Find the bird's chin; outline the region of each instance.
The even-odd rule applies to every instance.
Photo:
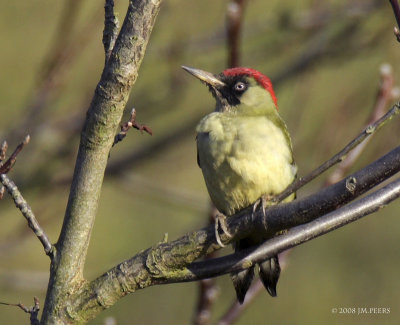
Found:
[[[219,112],[223,113],[232,111],[232,107],[230,106],[226,100],[225,100],[218,102],[216,107],[216,111]]]

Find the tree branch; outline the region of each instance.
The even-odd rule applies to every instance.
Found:
[[[113,50],[118,33],[119,24],[118,20],[114,14],[114,0],[106,0],[104,10],[105,8],[105,18],[103,36],[103,42],[105,53],[105,63],[109,60],[112,50]]]
[[[388,102],[398,97],[398,92],[394,86],[394,78],[391,66],[387,64],[383,64],[380,69],[380,85],[378,89],[374,106],[366,123],[367,126],[375,122],[383,116],[388,106]],[[325,183],[327,185],[335,183],[344,177],[345,174],[355,162],[367,145],[371,137],[368,137],[348,154],[344,160],[340,163],[334,171],[327,179]]]
[[[139,68],[162,0],[130,0],[126,16],[124,22],[109,59],[105,66],[87,114],[86,121],[81,134],[81,139],[72,182],[68,203],[60,236],[56,245],[56,254],[51,266],[50,279],[41,323],[69,323],[71,318],[90,317],[89,315],[82,316],[82,312],[72,315],[68,312],[67,306],[70,302],[70,295],[81,287],[85,282],[83,275],[83,269],[91,233],[94,222],[108,155],[114,139],[115,132],[120,122],[131,89],[137,77]]]
[[[51,258],[53,258],[54,248],[44,231],[39,224],[31,208],[22,195],[15,184],[4,174],[0,174],[0,181],[6,189],[12,198],[16,206],[21,212],[27,221],[29,226],[33,231],[36,236],[40,241],[43,247],[46,254]]]
[[[142,132],[143,131],[147,132],[150,135],[152,135],[152,131],[151,128],[146,125],[139,124],[136,120],[136,112],[135,108],[132,108],[129,121],[121,125],[121,131],[115,136],[114,141],[112,146],[116,145],[117,143],[121,141],[126,137],[127,133],[131,127],[133,127],[138,130]]]
[[[249,266],[261,256],[258,249],[251,257],[257,259],[249,261],[245,254],[235,255],[202,262],[193,262],[198,259],[220,248],[216,243],[213,225],[200,230],[192,232],[170,243],[163,242],[145,250],[128,260],[121,263],[91,282],[83,286],[81,291],[72,297],[73,304],[68,308],[71,312],[81,310],[91,310],[89,314],[93,315],[111,306],[122,297],[139,289],[158,284],[193,281],[211,277]],[[286,229],[309,222],[320,216],[335,210],[354,199],[396,173],[400,171],[400,146],[363,169],[353,174],[346,179],[305,198],[274,206],[269,209],[265,217],[261,211],[257,211],[253,214],[250,207],[227,219],[227,228],[232,237],[229,241],[234,241],[247,236],[251,233],[258,233],[264,235],[271,235],[281,230]],[[273,250],[269,249],[268,254],[275,254],[294,245],[293,242],[287,242],[285,235],[272,239]],[[294,235],[289,231],[291,238],[298,239],[299,234]],[[308,230],[306,239],[311,238],[312,234]],[[370,207],[368,211],[377,210]],[[263,258],[267,258],[263,251]],[[221,238],[227,241],[229,238]],[[240,262],[246,258],[244,263]]]
[[[243,18],[243,15],[246,3],[246,0],[231,0],[228,4],[226,16],[227,18],[227,34],[228,56],[228,67],[235,67],[239,66],[240,62],[240,40],[241,26]]]
[[[357,201],[330,213],[311,222],[291,229],[283,235],[272,238],[255,249],[248,249],[245,251],[218,258],[211,262],[209,261],[193,263],[190,267],[192,274],[182,277],[182,281],[191,281],[196,279],[220,275],[241,270],[263,261],[283,251],[301,244],[339,228],[377,211],[387,205],[394,200],[400,197],[400,178],[371,194]]]
[[[4,188],[6,189],[12,198],[15,204],[27,221],[29,226],[33,231],[42,244],[47,255],[53,258],[53,246],[45,233],[39,224],[31,208],[22,195],[15,184],[10,180],[6,174],[9,172],[15,163],[18,155],[25,146],[31,140],[28,134],[21,143],[17,147],[4,164],[3,161],[5,159],[8,146],[6,141],[3,142],[0,149],[0,182],[2,185],[0,191],[0,200],[3,196]]]
[[[236,298],[236,296],[231,304],[216,323],[218,325],[230,325],[235,323],[239,319],[242,314],[255,300],[261,292],[265,291],[265,287],[259,277],[254,281],[253,281],[246,294],[244,302],[241,305]],[[279,254],[279,261],[281,269],[281,272],[286,269],[288,257],[290,250],[286,250]]]
[[[381,79],[374,106],[368,118],[367,125],[374,123],[384,114],[389,100],[392,100],[398,96],[398,92],[394,86],[394,79],[392,70],[390,65],[386,64],[383,64],[380,69],[380,75]],[[258,278],[250,287],[243,304],[239,304],[236,299],[220,319],[217,325],[225,325],[232,324],[239,318],[242,313],[264,287]],[[368,143],[369,138],[367,138],[349,153],[343,161],[337,166],[332,174],[327,178],[323,187],[331,185],[339,181],[344,177],[346,173],[354,163]],[[280,256],[281,269],[283,270],[282,259]],[[283,253],[289,252],[288,250]]]
[[[0,174],[6,174],[11,170],[15,163],[18,155],[24,147],[25,145],[29,143],[30,139],[30,135],[27,135],[22,142],[18,145],[14,151],[4,164],[2,161],[6,158],[5,157],[8,146],[6,141],[4,141],[1,147],[0,152]]]
[[[29,313],[30,315],[30,324],[33,325],[39,325],[38,314],[40,310],[39,301],[37,297],[34,297],[34,306],[33,306],[30,308],[28,308],[21,303],[15,304],[10,303],[0,302],[0,304],[10,306],[14,306],[18,307],[24,311],[25,313]]]
[[[400,8],[398,2],[398,0],[389,0],[389,1],[391,4],[393,11],[398,27],[394,26],[394,33],[396,37],[398,42],[400,42],[400,32],[398,26],[399,28],[400,26]]]
[[[198,293],[197,304],[193,320],[193,325],[207,325],[211,324],[211,315],[212,308],[216,301],[218,296],[219,290],[216,284],[215,279],[204,279],[199,281],[198,286]],[[208,225],[215,225],[215,217],[218,212],[214,205],[210,201],[210,208],[208,217],[209,221]],[[216,251],[204,257],[206,259],[212,259],[218,256]]]
[[[275,202],[280,202],[284,199],[290,195],[295,192],[303,186],[311,181],[331,167],[336,164],[344,160],[347,154],[356,147],[363,141],[368,138],[381,128],[387,121],[391,119],[396,115],[400,113],[400,103],[397,103],[383,116],[379,119],[373,123],[369,125],[354,139],[348,144],[337,154],[307,175],[299,178],[295,181],[284,191],[280,194],[275,197]]]
[[[265,291],[265,287],[258,277],[251,285],[248,290],[244,301],[241,305],[235,297],[235,299],[217,323],[217,325],[230,325],[234,323],[242,314],[245,309],[251,304],[261,291]]]

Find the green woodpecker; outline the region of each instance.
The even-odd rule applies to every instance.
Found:
[[[198,78],[207,85],[216,101],[215,111],[204,117],[197,126],[197,160],[203,174],[208,191],[213,203],[219,211],[228,217],[242,209],[260,202],[260,198],[266,198],[280,193],[293,182],[296,176],[297,169],[292,156],[291,140],[285,124],[277,111],[277,100],[270,79],[258,71],[248,68],[237,68],[227,69],[217,76],[208,72],[183,66],[186,71]],[[276,256],[258,265],[259,275],[264,285],[271,296],[276,296],[276,286],[280,273],[278,257]],[[254,266],[250,268],[231,275],[239,303],[243,302],[254,275]],[[235,251],[259,244],[267,238],[251,237],[240,240],[234,244]],[[286,200],[294,200],[294,194]]]

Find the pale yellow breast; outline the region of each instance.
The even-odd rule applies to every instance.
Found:
[[[211,199],[219,210],[226,215],[230,215],[239,210],[252,204],[264,194],[276,194],[284,190],[294,179],[296,172],[292,157],[290,145],[281,129],[265,117],[261,116],[238,116],[214,112],[205,117],[199,124],[197,128],[197,141],[200,164]]]

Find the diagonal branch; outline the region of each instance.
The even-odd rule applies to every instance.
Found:
[[[375,103],[366,124],[367,125],[374,123],[383,116],[388,106],[388,101],[395,99],[397,91],[395,92],[393,72],[391,66],[387,64],[383,64],[380,69],[380,85],[376,97]],[[361,154],[367,145],[371,137],[368,137],[348,154],[344,160],[339,164],[331,175],[327,179],[325,183],[327,185],[332,184],[343,178],[345,174],[350,168]]]
[[[369,125],[354,139],[348,144],[337,154],[307,175],[298,179],[294,182],[287,188],[282,193],[275,197],[275,202],[280,202],[291,194],[295,192],[303,186],[311,181],[331,167],[336,164],[344,160],[347,154],[356,147],[363,141],[368,138],[381,128],[388,120],[392,119],[395,115],[400,114],[400,103],[397,103],[383,116],[379,119],[373,123]]]
[[[17,147],[5,163],[2,163],[5,158],[8,146],[6,141],[3,142],[0,149],[0,182],[2,185],[0,191],[0,200],[3,196],[4,188],[6,189],[12,198],[16,206],[21,212],[28,222],[28,225],[33,231],[42,244],[47,255],[53,258],[53,246],[45,233],[39,224],[31,208],[22,195],[15,184],[10,180],[6,174],[9,172],[15,163],[17,156],[28,142],[29,144],[30,138],[28,134],[21,143]]]
[[[53,246],[44,231],[39,224],[31,208],[22,195],[15,184],[4,174],[0,174],[0,181],[6,189],[12,198],[16,206],[21,212],[27,221],[29,226],[40,241],[43,247],[46,254],[52,258],[54,253]]]

